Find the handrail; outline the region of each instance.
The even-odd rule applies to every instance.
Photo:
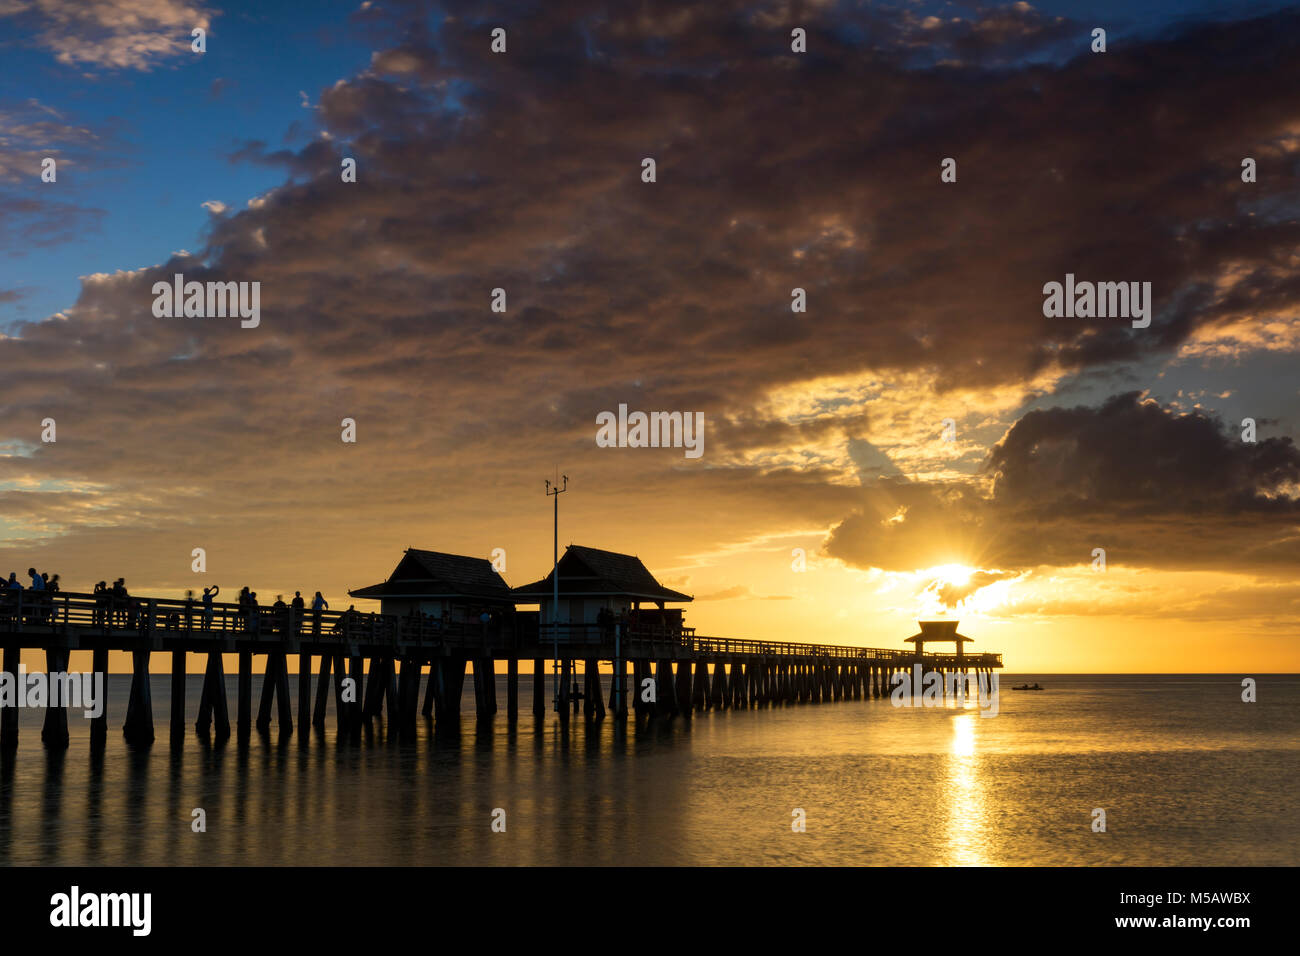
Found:
[[[319,642],[364,640],[376,644],[421,643],[488,643],[489,634],[500,637],[500,622],[491,628],[481,622],[444,622],[436,619],[369,612],[281,608],[259,605],[256,614],[234,602],[212,602],[210,615],[202,600],[85,594],[78,592],[38,592],[25,589],[0,589],[0,630],[16,633],[56,633],[71,626],[87,627],[108,636],[115,632],[251,639],[297,637]],[[538,625],[538,643],[543,648],[556,637],[566,646],[577,644],[604,646],[612,643],[616,626],[624,653],[650,645],[649,653],[743,654],[756,656],[847,659],[898,663],[918,659],[913,650],[696,636],[694,628],[612,623]],[[1001,664],[1001,654],[987,653],[965,655],[927,654],[921,658],[930,663]]]

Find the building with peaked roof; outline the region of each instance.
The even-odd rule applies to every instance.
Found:
[[[487,559],[419,549],[407,549],[396,568],[384,582],[347,592],[353,597],[381,601],[381,613],[406,615],[415,610],[441,619],[445,614],[452,621],[472,620],[485,609],[490,611],[514,607],[515,600],[508,585]]]
[[[915,644],[915,650],[918,657],[924,653],[924,644],[929,643],[954,643],[956,648],[955,654],[960,659],[963,655],[963,644],[974,640],[957,632],[958,620],[931,620],[929,621],[917,621],[922,630],[917,634],[905,639],[905,643]]]
[[[618,615],[640,610],[642,604],[648,604],[673,617],[680,628],[681,609],[665,610],[665,604],[691,602],[693,597],[662,585],[636,556],[570,544],[559,560],[559,621],[572,624],[595,624],[602,609]],[[512,593],[518,603],[540,605],[539,621],[552,621],[550,606],[553,599],[553,571],[543,579],[514,589]]]

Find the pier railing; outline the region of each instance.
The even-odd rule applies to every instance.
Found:
[[[610,657],[617,640],[621,657],[671,658],[731,655],[749,657],[850,659],[903,665],[918,658],[913,650],[697,636],[694,629],[625,623],[536,625],[526,634],[509,614],[482,621],[445,621],[432,618],[351,611],[282,608],[260,605],[256,611],[232,602],[213,602],[210,613],[201,600],[176,599],[0,589],[0,632],[54,636],[74,632],[96,636],[132,635],[247,640],[309,640],[314,643],[365,643],[375,645],[441,645],[456,648],[548,648],[554,641],[571,653],[580,648],[593,656]],[[923,659],[929,667],[1002,666],[1001,654],[924,654]]]

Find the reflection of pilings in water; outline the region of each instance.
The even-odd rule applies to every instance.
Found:
[[[46,770],[41,802],[41,823],[42,837],[38,843],[43,847],[52,847],[55,858],[40,860],[43,865],[59,864],[57,854],[63,845],[60,830],[62,798],[64,790],[63,779],[64,764],[66,759],[66,748],[60,746],[46,747]]]

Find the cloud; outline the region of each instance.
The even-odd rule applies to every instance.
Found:
[[[113,69],[150,70],[161,63],[191,53],[191,30],[197,27],[208,29],[214,12],[183,0],[13,0],[0,9],[0,17],[14,18],[14,26],[27,28],[34,33],[39,44],[54,53],[57,61],[67,65],[84,65]]]
[[[49,414],[60,419],[59,444],[0,462],[0,481],[13,474],[101,483],[132,508],[130,542],[147,553],[179,532],[263,544],[258,561],[307,553],[322,564],[337,540],[406,538],[413,521],[463,525],[466,547],[531,513],[532,478],[563,462],[602,503],[584,516],[695,550],[785,527],[833,527],[828,552],[853,566],[912,570],[957,561],[994,570],[1086,562],[1099,545],[1119,564],[1293,566],[1292,447],[1275,438],[1246,449],[1207,419],[1187,421],[1131,396],[1093,407],[1020,413],[1073,375],[1112,377],[1157,365],[1250,311],[1285,312],[1300,289],[1292,268],[1300,220],[1249,215],[1248,203],[1289,201],[1285,176],[1239,182],[1242,142],[1276,170],[1300,161],[1290,98],[1300,72],[1288,42],[1300,26],[1297,14],[1197,26],[1099,58],[1086,53],[1086,38],[1023,8],[934,26],[884,8],[808,7],[809,54],[791,55],[778,7],[723,2],[682,11],[636,7],[601,15],[591,4],[545,4],[511,14],[511,54],[491,55],[480,18],[448,20],[435,33],[396,12],[366,10],[367,26],[389,38],[366,69],[321,91],[311,117],[323,134],[298,150],[245,142],[230,158],[284,168],[283,185],[208,222],[197,252],[88,282],[60,319],[22,325],[0,344],[0,442]],[[1071,272],[1085,278],[1152,281],[1157,307],[1152,327],[1043,317],[1041,285]],[[706,457],[695,467],[673,449],[595,449],[595,415],[618,406],[704,412]],[[154,319],[151,285],[180,271],[189,279],[261,282],[262,324],[253,331],[225,319]],[[99,512],[62,504],[58,531],[97,554],[114,554]],[[938,436],[945,417],[961,425],[950,462]],[[939,182],[939,159],[958,158],[958,183]],[[356,447],[338,441],[343,417],[359,422]],[[341,156],[357,157],[358,182],[340,182]],[[640,182],[641,158],[657,158],[658,182]],[[808,313],[790,312],[792,288],[808,291]],[[509,293],[505,314],[488,309],[496,287]],[[1186,69],[1229,48],[1214,70]]]
[[[923,589],[923,593],[932,594],[944,606],[950,609],[956,609],[965,601],[972,597],[979,591],[1000,581],[1017,579],[1021,575],[1015,572],[976,570],[965,583],[959,584],[940,578],[931,580]]]
[[[720,601],[740,599],[773,600],[792,600],[792,596],[784,595],[756,595],[748,586],[740,585],[726,588],[719,591],[695,596],[695,601]]]
[[[1024,569],[1040,565],[1068,566],[1091,563],[1094,548],[1104,548],[1108,564],[1175,569],[1212,568],[1236,572],[1268,570],[1278,574],[1300,561],[1300,452],[1285,436],[1247,443],[1203,412],[1177,413],[1133,392],[1112,397],[1099,407],[1053,408],[1028,412],[988,454],[982,479],[939,485],[884,479],[863,490],[868,505],[836,525],[825,544],[826,553],[854,566],[906,570],[958,562]],[[887,509],[908,508],[903,521],[879,520]],[[963,597],[960,588],[939,594],[943,598]]]

